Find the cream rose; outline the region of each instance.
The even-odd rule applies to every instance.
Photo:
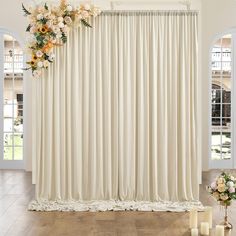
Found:
[[[49,65],[51,63],[47,60],[46,59],[43,63],[43,65],[46,69]]]
[[[33,75],[35,78],[39,78],[41,74],[41,71],[39,70],[35,70],[33,71]]]
[[[89,4],[85,4],[84,7],[84,9],[88,11],[89,9],[90,11],[91,7]]]
[[[217,187],[219,192],[223,192],[226,191],[226,186],[223,184],[219,184],[218,187]]]
[[[58,25],[59,28],[63,28],[65,26],[63,22],[59,22]]]
[[[41,68],[43,67],[43,62],[39,61],[37,64],[38,67]]]
[[[36,52],[36,56],[39,58],[43,56],[43,52],[39,50]]]
[[[217,181],[217,184],[221,184],[225,183],[225,180],[223,178],[219,178]]]
[[[71,11],[73,10],[73,7],[70,5],[69,4],[66,8],[66,10],[70,12]]]
[[[228,195],[229,194],[221,194],[220,197],[221,200],[225,201],[229,198]]]
[[[65,23],[69,25],[73,22],[72,21],[71,17],[67,16],[64,18]]]
[[[216,200],[219,200],[220,196],[221,195],[217,192],[215,192],[214,191],[213,196]]]

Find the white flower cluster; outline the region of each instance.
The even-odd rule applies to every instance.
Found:
[[[98,16],[101,12],[99,8],[93,5],[89,4],[82,4],[78,7],[74,7],[70,4],[66,4],[57,6],[51,6],[44,4],[45,5],[40,5],[35,8],[31,8],[30,7],[28,11],[23,5],[23,9],[28,18],[30,22],[27,28],[27,30],[31,35],[28,40],[28,47],[30,51],[31,55],[31,60],[26,63],[30,66],[28,69],[31,69],[34,77],[40,77],[42,68],[48,68],[49,64],[53,62],[55,58],[55,56],[52,49],[56,46],[60,46],[64,43],[66,43],[68,31],[74,22],[77,26],[83,24],[87,26],[91,27],[87,20],[92,17]]]
[[[213,181],[210,186],[207,187],[208,190],[211,195],[218,201],[227,202],[231,202],[232,200],[236,200],[236,181],[235,177],[229,174],[223,173]]]

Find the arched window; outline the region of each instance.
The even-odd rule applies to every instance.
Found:
[[[232,70],[232,57],[233,51],[232,47],[233,35],[231,34],[227,34],[222,37],[215,42],[211,54],[211,61],[212,59],[211,68],[211,168],[221,168],[230,168],[232,164],[232,158],[231,154],[232,146],[232,132],[231,127],[232,117],[231,112]]]
[[[23,51],[19,43],[14,36],[9,33],[2,30],[0,33],[0,45],[1,49],[0,54],[1,57],[0,64],[1,81],[0,86],[1,91],[0,95],[1,125],[0,131],[1,129],[1,141],[0,150],[2,154],[0,162],[0,168],[23,168],[23,100],[23,61],[24,63],[23,55]]]

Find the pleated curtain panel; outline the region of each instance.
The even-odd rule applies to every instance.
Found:
[[[196,86],[198,74],[198,41],[198,13],[190,11],[142,11],[128,12],[106,11],[94,20],[92,29],[82,27],[71,31],[65,46],[55,49],[57,59],[45,73],[43,78],[33,80],[33,146],[34,176],[36,183],[36,199],[30,203],[29,209],[42,211],[59,210],[85,211],[124,210],[154,210],[182,211],[202,204],[198,201],[199,193],[199,164],[197,152],[197,95]]]

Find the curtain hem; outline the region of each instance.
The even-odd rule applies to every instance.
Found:
[[[51,201],[42,199],[44,200],[35,200],[31,201],[28,207],[28,210],[35,211],[88,211],[92,212],[107,211],[160,211],[179,212],[183,212],[188,211],[193,208],[195,208],[199,211],[203,211],[204,207],[200,201],[185,201],[181,202],[161,201],[149,202],[151,201],[121,201],[109,200],[105,201],[101,200],[91,201],[65,201],[61,200]]]

